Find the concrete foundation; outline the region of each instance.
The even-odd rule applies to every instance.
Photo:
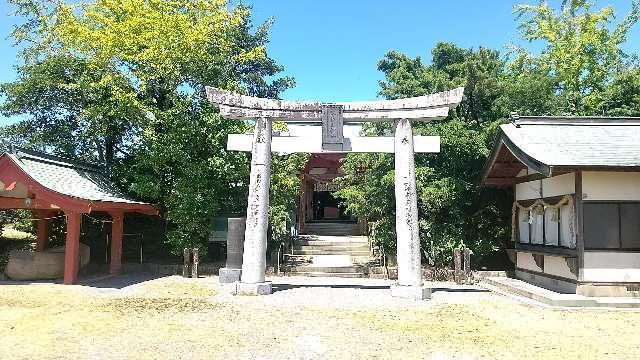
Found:
[[[236,285],[236,295],[268,295],[272,293],[272,282],[253,283],[249,283],[237,282]]]
[[[219,282],[222,283],[232,283],[240,281],[242,269],[222,268],[219,271]]]
[[[552,291],[567,294],[575,294],[577,286],[575,282],[566,281],[555,278],[553,278],[539,274],[534,274],[530,272],[523,271],[520,269],[515,269],[515,276],[516,278],[527,282],[532,284]]]
[[[617,285],[613,284],[581,284],[577,286],[576,292],[577,294],[589,297],[619,297],[640,298],[640,291],[630,291],[629,288],[633,288],[640,289],[640,284],[632,284],[628,285],[624,284]]]
[[[431,298],[431,288],[423,286],[409,286],[394,284],[390,286],[392,296],[402,298],[414,300],[427,300]]]

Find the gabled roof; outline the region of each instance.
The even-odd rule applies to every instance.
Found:
[[[527,167],[547,177],[559,171],[568,171],[580,169],[631,169],[640,168],[640,118],[592,117],[521,117],[513,115],[510,123],[501,125],[498,131],[496,142],[492,153],[485,167],[482,180],[483,185],[498,185],[498,179],[514,178],[521,168]]]
[[[11,152],[5,153],[0,157],[9,159],[22,171],[26,181],[31,180],[50,192],[55,196],[61,196],[71,200],[88,201],[89,208],[98,209],[96,203],[101,203],[100,208],[112,207],[127,210],[148,212],[156,212],[151,204],[134,200],[123,193],[111,182],[101,168],[95,165],[91,164],[20,148],[13,148]],[[5,177],[12,177],[8,174],[4,174],[7,168],[3,166],[1,175]],[[5,180],[0,177],[0,181]]]

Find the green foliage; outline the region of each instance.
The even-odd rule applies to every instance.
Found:
[[[438,43],[432,51],[432,64],[422,64],[420,58],[411,58],[394,51],[388,53],[379,63],[379,68],[385,75],[380,94],[388,98],[397,98],[422,95],[465,85],[465,99],[446,121],[434,123],[418,123],[413,126],[416,133],[441,136],[441,152],[437,154],[415,154],[420,233],[423,251],[430,263],[441,266],[449,262],[453,249],[463,245],[474,250],[475,260],[485,265],[499,265],[492,258],[507,237],[509,201],[506,197],[496,202],[494,196],[487,196],[488,190],[478,188],[477,180],[483,167],[501,111],[500,100],[506,62],[497,51],[489,49],[463,49],[451,43]],[[344,187],[336,194],[346,203],[348,211],[369,221],[371,237],[389,253],[395,253],[394,156],[387,154],[355,154],[347,156],[342,167],[344,174],[340,179]],[[365,126],[365,133],[379,134],[389,129],[379,125]]]
[[[444,122],[414,125],[415,132],[428,135],[441,135],[441,153],[416,155],[416,175],[421,243],[426,258],[437,265],[448,264],[454,248],[464,245],[472,249],[475,263],[481,265],[497,265],[504,256],[498,251],[509,237],[511,195],[507,192],[478,187],[482,169],[491,148],[496,127],[513,111],[526,115],[599,115],[636,116],[640,115],[640,69],[636,61],[625,61],[620,46],[638,19],[640,7],[634,0],[631,12],[617,26],[610,26],[614,11],[610,8],[593,11],[591,2],[582,0],[566,0],[557,12],[546,3],[516,6],[515,11],[522,22],[523,37],[530,41],[542,41],[546,47],[536,57],[519,48],[512,60],[491,49],[464,49],[450,43],[437,43],[431,52],[432,64],[423,64],[420,57],[412,58],[396,51],[389,51],[377,65],[386,77],[380,83],[380,95],[390,99],[422,95],[464,85],[466,97]],[[345,187],[337,194],[354,215],[369,220],[371,237],[389,253],[395,252],[395,215],[392,155],[359,155],[347,156],[342,169],[344,173],[340,180]],[[389,126],[373,124],[364,127],[368,134],[379,134],[390,130]]]
[[[557,94],[560,99],[562,112],[573,114],[589,114],[595,111],[603,100],[605,90],[615,72],[623,68],[621,44],[625,42],[630,30],[637,22],[640,16],[640,2],[633,0],[631,12],[613,27],[614,9],[611,7],[605,7],[597,11],[593,11],[593,2],[586,0],[563,0],[560,8],[556,11],[545,2],[541,2],[537,5],[517,5],[514,11],[522,22],[520,26],[523,38],[529,41],[544,41],[545,47],[538,57],[532,57],[522,50],[520,56],[527,57],[541,72],[555,79]]]
[[[496,202],[495,198],[485,195],[486,190],[478,190],[477,181],[488,151],[489,136],[495,131],[495,123],[488,123],[481,126],[458,119],[432,124],[420,124],[414,128],[423,135],[441,135],[441,152],[437,154],[416,154],[415,158],[420,230],[422,247],[430,262],[439,265],[448,264],[454,248],[464,245],[473,249],[477,262],[493,256],[507,236],[509,203],[506,197]],[[344,187],[336,194],[346,203],[348,210],[358,217],[369,220],[371,235],[376,243],[384,247],[386,254],[395,253],[395,228],[394,165],[393,155],[388,154],[356,154],[347,156],[342,167],[344,174],[339,180]]]
[[[283,156],[273,154],[271,168],[272,169],[270,193],[270,208],[269,212],[271,229],[271,237],[275,244],[287,240],[290,234],[289,228],[295,220],[295,216],[294,211],[297,205],[300,189],[300,182],[299,175],[301,170],[305,165],[308,159],[308,154],[295,154]]]
[[[381,90],[379,94],[389,99],[418,96],[446,90],[465,85],[465,99],[458,109],[458,115],[479,123],[488,119],[493,119],[498,116],[497,111],[492,105],[500,95],[500,76],[503,72],[505,60],[501,58],[498,51],[480,47],[478,50],[463,49],[451,43],[437,43],[432,52],[432,65],[423,65],[420,57],[412,58],[395,51],[388,52],[378,64],[378,69],[385,74],[385,80],[380,81]]]
[[[603,100],[598,109],[608,116],[631,116],[640,117],[640,66],[636,66],[619,72],[614,75],[613,79],[606,89],[603,95]]]
[[[276,77],[283,68],[266,54],[270,22],[253,27],[250,20],[250,9],[242,5],[233,7],[223,0],[188,0],[166,1],[153,0],[68,2],[40,0],[12,0],[15,11],[27,21],[15,27],[13,38],[23,49],[16,82],[0,85],[0,111],[6,115],[23,115],[24,120],[2,129],[2,134],[16,144],[57,154],[78,157],[105,165],[124,189],[142,199],[156,203],[167,220],[168,243],[177,255],[183,246],[200,246],[207,240],[209,220],[212,216],[243,212],[246,206],[249,164],[247,154],[226,152],[227,134],[251,130],[251,125],[244,122],[223,120],[204,97],[204,86],[209,85],[258,96],[277,97],[280,91],[293,85],[293,79]],[[274,188],[290,194],[292,169],[299,160],[276,161],[273,168]],[[291,211],[291,201],[276,197],[272,219],[280,231],[284,210]]]

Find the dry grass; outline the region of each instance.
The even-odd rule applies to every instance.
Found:
[[[481,300],[467,304],[428,304],[399,310],[381,309],[335,308],[324,306],[293,306],[278,308],[269,305],[260,297],[239,301],[222,294],[216,295],[218,288],[213,279],[188,280],[170,276],[118,290],[47,284],[25,285],[0,285],[0,359],[66,358],[205,359],[228,358],[305,358],[360,359],[367,358],[558,359],[562,358],[599,359],[640,359],[640,312],[607,312],[557,311],[523,305],[502,297],[488,295]]]

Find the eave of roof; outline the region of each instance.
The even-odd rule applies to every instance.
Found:
[[[17,148],[13,152],[3,154],[0,158],[15,166],[18,172],[13,175],[5,174],[5,178],[17,177],[26,182],[31,184],[33,189],[37,189],[40,196],[45,198],[53,204],[57,201],[85,212],[93,210],[136,211],[148,214],[158,214],[157,210],[152,204],[131,200],[117,191],[100,168],[94,165],[23,149]]]
[[[611,170],[628,171],[640,169],[640,118],[580,117],[521,117],[512,115],[511,123],[500,125],[491,154],[486,163],[482,173],[481,184],[485,186],[503,145],[518,161],[547,178],[554,173],[579,170]]]

